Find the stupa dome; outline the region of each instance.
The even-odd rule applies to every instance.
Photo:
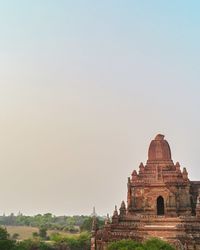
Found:
[[[158,134],[155,138],[155,139],[151,141],[148,152],[148,161],[171,161],[171,152],[170,147],[168,143],[164,138],[164,135],[160,134]]]

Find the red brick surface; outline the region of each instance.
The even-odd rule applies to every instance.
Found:
[[[150,143],[148,154],[148,159],[145,166],[142,162],[139,167],[139,171],[134,170],[131,176],[128,180],[127,205],[122,202],[119,212],[115,209],[111,222],[107,219],[104,228],[100,230],[97,229],[93,230],[93,235],[92,239],[93,245],[93,249],[102,250],[106,249],[107,243],[114,240],[127,239],[132,239],[142,241],[151,237],[158,237],[168,241],[175,245],[177,249],[200,249],[200,196],[199,194],[200,182],[193,182],[188,179],[188,174],[185,167],[182,171],[179,163],[174,164],[171,157],[171,151],[168,143],[164,138],[164,136],[159,134]]]

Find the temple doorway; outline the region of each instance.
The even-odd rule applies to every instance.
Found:
[[[159,196],[157,199],[157,215],[164,215],[164,200],[162,196]]]

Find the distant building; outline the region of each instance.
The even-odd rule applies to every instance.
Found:
[[[90,217],[97,217],[97,214],[94,206],[93,209],[91,216],[90,214]]]
[[[171,243],[179,250],[200,249],[200,181],[190,181],[185,167],[182,171],[179,163],[174,164],[172,160],[170,147],[163,135],[159,134],[150,143],[148,154],[148,159],[146,165],[140,164],[138,173],[135,169],[132,173],[131,178],[128,178],[127,205],[123,200],[119,212],[116,207],[111,221],[107,218],[103,229],[98,229],[94,217],[91,245],[91,250],[103,250],[107,249],[107,244],[112,241],[123,239],[131,239],[139,241],[143,241],[151,237],[158,237]]]

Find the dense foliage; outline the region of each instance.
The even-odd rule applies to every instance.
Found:
[[[83,231],[87,231],[89,232],[91,231],[93,218],[91,217],[86,218],[83,222],[81,226],[80,224],[80,229],[83,233]],[[105,223],[103,218],[100,218],[100,217],[96,219],[97,224],[100,229],[104,224]]]
[[[28,239],[29,240],[19,241],[15,241],[9,238],[9,234],[7,232],[5,228],[0,227],[0,249],[3,250],[89,250],[90,248],[90,237],[91,237],[89,233],[83,233],[79,235],[69,236],[63,236],[57,233],[57,234],[52,235],[51,241],[48,242],[44,241],[40,238]]]
[[[175,250],[175,248],[166,242],[156,238],[152,238],[143,243],[139,243],[131,240],[123,240],[115,242],[109,244],[108,249],[109,250]]]
[[[143,245],[141,243],[135,242],[131,240],[119,240],[121,241],[114,242],[109,244],[108,250],[143,250],[143,247],[142,249]]]
[[[90,250],[90,241],[91,235],[87,232],[75,235],[71,235],[67,236],[59,233],[53,233],[46,242],[46,228],[41,227],[39,233],[36,238],[29,239],[22,241],[17,241],[10,237],[6,229],[0,226],[0,249],[5,250]],[[107,250],[175,250],[173,247],[164,241],[160,240],[161,239],[152,238],[143,243],[132,241],[134,240],[123,240],[115,242],[110,243]]]
[[[55,243],[55,245],[56,249],[69,250],[89,250],[90,248],[90,238],[91,238],[90,234],[86,233],[83,233],[78,236],[70,237],[64,237],[60,235],[55,236],[51,238]]]
[[[83,231],[91,231],[92,219],[90,216],[83,216],[85,215],[77,216],[56,216],[49,213],[44,214],[44,215],[40,214],[33,216],[27,216],[20,213],[18,215],[14,215],[13,213],[7,216],[6,215],[0,216],[0,225],[7,226],[28,226],[37,227],[42,229],[43,228],[55,230],[60,230],[67,231],[73,233],[79,232],[79,228]],[[99,225],[102,225],[102,223],[104,219],[101,217],[99,217]]]

